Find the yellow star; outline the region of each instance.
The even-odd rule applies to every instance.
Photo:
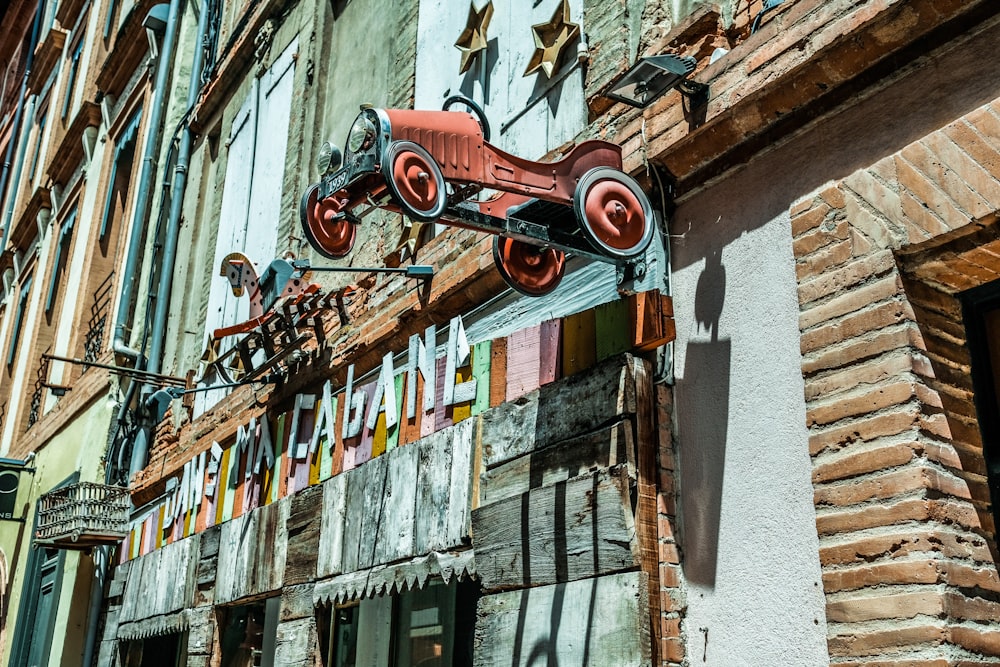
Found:
[[[552,77],[566,48],[580,33],[579,24],[570,22],[569,0],[563,0],[562,4],[556,11],[548,23],[537,24],[532,26],[536,49],[529,62],[524,76],[528,76],[541,68],[548,78]]]
[[[470,4],[469,14],[466,26],[455,45],[462,53],[460,73],[464,74],[471,66],[472,61],[479,52],[487,50],[488,42],[487,30],[494,12],[492,0],[489,0],[482,9],[476,11],[474,3]]]

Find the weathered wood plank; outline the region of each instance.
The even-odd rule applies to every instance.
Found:
[[[108,598],[115,598],[120,596],[124,593],[125,586],[130,570],[134,563],[133,561],[128,561],[114,567],[112,576],[107,595]]]
[[[419,446],[405,445],[394,449],[386,456],[386,484],[383,491],[382,506],[382,518],[376,548],[374,564],[383,564],[414,555],[416,498],[417,487],[415,474],[418,468]]]
[[[499,338],[491,341],[490,351],[491,357],[489,407],[495,407],[503,404],[506,400],[507,348],[507,338]]]
[[[552,383],[560,377],[561,365],[560,353],[562,324],[561,319],[554,319],[541,323],[539,334],[539,385],[544,385]]]
[[[561,442],[539,451],[527,454],[485,471],[482,476],[480,504],[485,505],[524,493],[532,489],[564,481],[593,470],[615,466],[629,461],[633,445],[632,427],[630,421],[622,421],[610,427],[582,436]]]
[[[303,583],[314,578],[317,567],[317,557],[319,549],[320,529],[322,517],[322,487],[313,486],[291,496],[288,525],[288,540],[284,580],[287,586]]]
[[[473,471],[472,459],[473,455],[475,422],[469,419],[458,424],[453,428],[451,469],[447,519],[446,538],[448,546],[454,546],[466,542],[471,535],[471,494]]]
[[[210,654],[214,643],[215,625],[215,614],[212,606],[199,606],[188,611],[189,629],[187,635],[188,639],[187,648],[188,654]]]
[[[491,341],[487,340],[474,345],[472,352],[472,374],[477,383],[476,398],[472,405],[471,415],[475,416],[489,409],[490,403],[490,375]]]
[[[313,604],[313,584],[301,584],[299,585],[286,585],[281,592],[279,620],[283,622],[304,618],[314,617],[315,611]]]
[[[277,629],[275,656],[274,664],[289,667],[312,667],[315,663],[317,644],[317,636],[314,618],[305,618],[279,623]]]
[[[362,569],[371,567],[374,563],[377,542],[385,536],[381,531],[383,502],[387,476],[386,457],[382,456],[371,460],[362,468],[366,473],[362,505],[347,508],[350,514],[356,513],[362,517],[360,538],[358,552],[358,567]]]
[[[539,385],[540,340],[541,332],[541,327],[537,325],[514,332],[507,338],[507,371],[506,392],[507,400],[514,400],[537,389]]]
[[[563,323],[562,376],[566,377],[591,368],[596,364],[596,326],[595,313],[592,308],[564,318]]]
[[[345,473],[335,476],[323,484],[323,505],[319,549],[317,557],[317,578],[343,573],[344,536],[347,501],[347,482],[351,475]]]
[[[351,572],[358,569],[358,555],[362,537],[362,524],[363,520],[362,511],[365,495],[365,487],[369,482],[367,466],[362,466],[348,471],[346,503],[345,524],[343,546],[343,572]]]
[[[635,568],[639,565],[630,497],[630,481],[623,468],[588,474],[548,486],[477,509],[473,514],[477,569],[484,591],[559,583]]]
[[[629,350],[630,346],[630,330],[628,301],[621,299],[595,307],[597,355],[597,360],[600,361]]]
[[[258,509],[223,525],[220,543],[215,600],[215,604],[224,604],[241,598],[277,590],[282,585],[287,555],[287,525],[290,507],[290,498],[284,498],[277,502]]]
[[[557,381],[521,398],[489,410],[482,415],[484,465],[493,467],[529,452],[539,450],[554,443],[587,433],[620,420],[623,416],[635,413],[635,399],[633,379],[626,367],[628,356],[624,355],[606,361],[588,373],[582,373]]]
[[[417,486],[415,539],[417,553],[421,554],[447,547],[447,516],[450,493],[451,467],[452,452],[451,448],[455,427],[435,432],[415,445],[418,449]]]
[[[632,667],[651,665],[647,583],[641,572],[629,572],[560,584],[502,593],[480,597],[475,635],[474,666],[479,667],[504,667],[533,664]]]
[[[642,570],[647,575],[651,591],[659,591],[659,548],[657,497],[658,475],[657,455],[658,445],[658,433],[656,424],[655,393],[652,370],[646,362],[638,358],[631,358],[630,363],[631,371],[635,379],[636,397],[637,490],[636,519],[638,552]],[[649,613],[651,619],[658,619],[660,612],[660,602],[651,595]],[[659,623],[653,623],[653,637],[658,647],[661,627]]]

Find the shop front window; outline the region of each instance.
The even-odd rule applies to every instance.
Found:
[[[471,581],[446,583],[430,582],[423,589],[407,591],[396,595],[366,599],[354,604],[323,609],[318,620],[323,667],[358,667],[362,665],[383,667],[462,667],[472,664],[472,644],[479,587]]]
[[[223,610],[221,621],[221,667],[273,667],[275,658],[276,634],[280,603],[280,598],[275,597],[249,604],[232,606]]]

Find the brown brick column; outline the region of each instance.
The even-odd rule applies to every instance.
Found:
[[[676,667],[684,662],[685,653],[682,623],[686,609],[686,599],[682,586],[682,574],[679,553],[675,538],[676,516],[676,458],[672,430],[673,394],[671,386],[656,385],[656,420],[658,435],[658,469],[657,510],[659,562],[660,608],[660,641],[659,652],[660,664],[665,667]]]
[[[1000,208],[1000,114],[987,106],[793,206],[791,222],[799,283],[801,347],[821,559],[832,665],[935,665],[996,664],[1000,651],[1000,591],[982,449],[973,406],[969,361],[957,292],[1000,276],[1000,254],[983,253],[982,235],[995,237],[996,213]]]

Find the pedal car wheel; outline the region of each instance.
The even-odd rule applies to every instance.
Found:
[[[607,167],[597,167],[587,172],[580,180],[574,194],[574,210],[584,235],[597,250],[615,259],[630,259],[642,254],[650,243],[653,232],[653,213],[648,198],[634,179],[615,169]]]
[[[560,283],[565,271],[565,254],[561,251],[549,248],[543,248],[510,238],[495,236],[493,246],[494,261],[505,282],[519,292],[528,296],[542,296],[553,291]]]
[[[445,181],[439,166],[432,156],[422,146],[410,141],[396,141],[389,145],[383,167],[386,183],[395,200],[406,215],[415,220],[423,222],[431,222],[436,220],[444,213],[446,206],[446,194]]]
[[[344,257],[352,250],[356,237],[356,225],[347,220],[334,200],[328,199],[320,201],[318,196],[319,184],[313,184],[305,191],[300,202],[300,219],[307,240],[323,256],[335,259]]]

